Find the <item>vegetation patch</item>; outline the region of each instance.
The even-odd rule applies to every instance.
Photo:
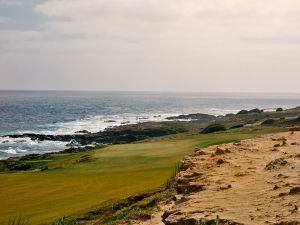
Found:
[[[244,125],[242,124],[236,124],[238,125],[234,125],[229,128],[230,129],[236,129],[244,127]]]
[[[268,119],[264,121],[260,124],[264,125],[268,125],[276,123],[275,122],[275,120],[273,119]]]
[[[211,133],[222,131],[226,131],[226,127],[222,124],[212,124],[204,128],[201,132],[202,134],[206,134]]]
[[[158,192],[152,191],[164,184],[175,172],[174,166],[186,155],[196,147],[204,148],[209,146],[232,142],[268,133],[282,131],[284,130],[276,128],[252,129],[245,128],[241,130],[236,130],[220,133],[195,135],[179,134],[175,136],[170,136],[152,139],[138,143],[106,146],[102,148],[83,152],[67,153],[55,153],[39,156],[30,156],[27,160],[13,159],[9,160],[30,164],[38,169],[19,172],[0,172],[0,225],[2,220],[7,222],[9,218],[18,213],[30,218],[30,225],[34,225],[43,223],[50,224],[65,215],[76,222],[98,220],[105,221],[112,224],[121,219],[126,220],[130,218],[146,218],[157,205],[160,199],[167,199],[172,191],[169,187]],[[48,167],[47,171],[41,172],[40,166]],[[136,193],[147,193],[141,195]],[[0,164],[7,161],[3,160]]]
[[[276,112],[282,112],[283,110],[283,108],[278,108],[277,107]]]

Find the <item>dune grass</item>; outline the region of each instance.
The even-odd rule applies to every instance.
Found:
[[[50,168],[43,172],[37,171],[10,173],[4,173],[0,174],[0,224],[6,224],[13,216],[20,215],[32,224],[48,224],[65,215],[74,215],[79,214],[105,202],[114,199],[124,198],[134,194],[151,190],[165,183],[174,171],[174,167],[182,157],[192,151],[194,147],[206,147],[212,145],[230,142],[253,137],[261,134],[280,131],[276,129],[267,129],[263,130],[231,132],[227,132],[216,134],[196,135],[186,136],[182,135],[170,137],[158,138],[134,144],[115,145],[104,148],[86,152],[66,154],[54,154],[41,161]]]

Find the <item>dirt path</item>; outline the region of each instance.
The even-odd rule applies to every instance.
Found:
[[[220,224],[236,225],[240,224],[251,225],[262,225],[266,224],[281,225],[295,225],[300,223],[300,132],[294,134],[286,133],[265,136],[261,138],[250,140],[246,140],[238,143],[215,146],[204,149],[195,149],[195,153],[185,158],[183,162],[183,170],[178,174],[176,182],[176,188],[179,193],[175,205],[165,212],[163,216],[167,225],[190,225],[199,224],[200,220],[213,221],[218,215],[220,219]],[[160,218],[161,212],[156,215],[152,223],[138,223],[145,225],[154,225],[162,224]]]

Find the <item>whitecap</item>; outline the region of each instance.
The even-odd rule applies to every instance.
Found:
[[[24,153],[28,151],[23,149],[22,149],[18,147],[16,149],[17,154],[18,153]]]
[[[52,124],[46,125],[47,129],[35,131],[21,131],[18,133],[33,133],[49,135],[57,135],[74,134],[74,133],[82,130],[86,130],[90,132],[97,132],[105,130],[106,128],[119,126],[129,124],[134,124],[144,122],[152,122],[167,121],[166,117],[176,116],[180,115],[178,113],[162,114],[157,113],[155,114],[148,114],[132,114],[110,115],[105,115],[87,116],[86,118],[78,120],[67,122]],[[110,121],[109,123],[106,121]]]
[[[31,140],[31,138],[27,137],[18,138],[6,137],[0,137],[0,144],[18,144],[18,143],[30,145],[35,145],[39,144],[39,142],[35,140]]]
[[[10,147],[8,150],[1,150],[0,152],[8,154],[13,154],[13,155],[17,154],[17,153],[16,149],[14,149]]]

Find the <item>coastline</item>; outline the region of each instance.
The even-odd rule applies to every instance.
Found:
[[[188,132],[193,130],[193,127],[198,126],[200,130],[206,125],[210,123],[219,123],[228,124],[228,128],[250,124],[260,120],[260,121],[275,118],[273,119],[291,118],[291,126],[294,123],[292,119],[296,119],[300,111],[300,107],[295,107],[297,108],[288,109],[276,112],[276,110],[270,111],[261,111],[257,109],[246,111],[247,110],[242,110],[236,114],[214,115],[199,113],[176,115],[167,114],[170,116],[165,117],[159,114],[152,116],[157,119],[153,121],[125,123],[114,126],[109,126],[109,124],[117,122],[114,120],[106,120],[107,127],[98,132],[91,132],[87,130],[78,130],[71,134],[30,133],[14,134],[1,136],[2,144],[14,143],[14,139],[18,143],[32,143],[38,150],[39,146],[41,151],[43,147],[43,143],[49,143],[49,145],[54,147],[57,145],[57,150],[47,150],[46,153],[57,152],[70,152],[96,148],[105,145],[114,144],[129,143],[155,137],[163,136],[172,134]],[[6,150],[2,150],[2,153],[12,154],[6,157],[2,157],[2,160],[6,158],[37,154],[43,154],[43,152],[36,151],[30,152],[19,147],[15,150],[10,147]],[[283,126],[288,125],[288,120],[279,122],[276,126]],[[150,118],[145,118],[143,119],[147,120]]]
[[[68,216],[76,221],[86,214],[91,215],[89,208],[93,207],[103,209],[99,206],[110,199],[117,201],[128,196],[133,196],[139,193],[147,193],[165,184],[174,173],[174,168],[182,158],[190,153],[196,147],[205,147],[257,137],[261,135],[286,131],[288,126],[295,126],[300,124],[298,116],[300,112],[299,108],[273,112],[262,112],[257,109],[221,117],[214,117],[201,114],[184,115],[185,119],[194,118],[188,121],[151,122],[124,126],[109,129],[105,132],[80,134],[82,141],[108,140],[106,145],[90,148],[75,148],[69,151],[15,157],[0,161],[0,186],[0,198],[4,199],[1,210],[7,216],[13,216],[5,210],[23,211],[25,215],[30,216],[35,208],[31,201],[26,201],[27,196],[44,206],[54,199],[55,204],[53,210],[54,216],[50,217],[43,213],[39,213],[30,220],[33,225],[45,221],[51,222],[64,215]],[[24,188],[22,194],[18,194],[16,189],[21,184]],[[16,203],[12,204],[6,196],[13,196]],[[68,202],[68,209],[62,206],[59,202]],[[81,208],[82,213],[75,213],[74,208]],[[111,220],[111,217],[103,217],[104,220]],[[112,216],[120,211],[112,211]],[[155,208],[149,207],[149,213]],[[47,136],[47,138],[54,138],[54,136]],[[92,214],[96,217],[102,215]],[[4,188],[9,185],[10,189]],[[49,194],[50,189],[54,192]],[[178,119],[184,117],[179,115]],[[73,201],[69,202],[70,197]]]

